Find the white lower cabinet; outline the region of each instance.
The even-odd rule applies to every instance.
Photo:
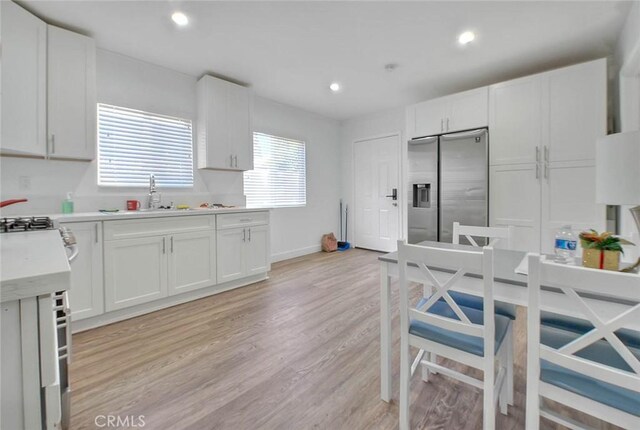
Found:
[[[228,282],[240,278],[244,276],[245,231],[242,227],[225,230],[219,230],[217,234],[217,279],[218,283]]]
[[[216,283],[216,236],[214,231],[202,231],[173,234],[169,238],[169,273],[168,294],[172,295],[205,287],[210,286]]]
[[[213,215],[201,215],[115,220],[100,222],[79,222],[63,223],[75,234],[80,250],[77,260],[72,263],[72,286],[70,293],[72,316],[76,321],[164,299],[160,306],[165,307],[185,300],[178,295],[189,292],[235,281],[235,284],[220,287],[226,289],[241,285],[243,278],[265,275],[270,270],[269,247],[269,214],[265,211]],[[109,317],[101,316],[99,324],[109,321]],[[118,312],[116,320],[126,316],[126,312]],[[86,326],[90,326],[97,320],[87,320]],[[136,313],[145,308],[137,307]],[[216,230],[218,223],[223,227]]]
[[[606,206],[601,204],[595,204],[595,166],[593,161],[573,161],[569,162],[552,162],[543,173],[541,209],[541,253],[554,253],[554,247],[555,235],[558,229],[566,225],[570,225],[575,233],[590,229],[604,231],[606,227]]]
[[[162,298],[167,296],[167,269],[166,236],[152,236],[140,238],[106,241],[104,250],[105,256],[104,266],[106,311],[116,310]]]
[[[245,216],[240,217],[236,214],[218,215],[217,246],[217,264],[218,282],[220,283],[268,272],[270,269],[268,212],[258,212]],[[247,226],[239,227],[243,223]]]
[[[511,248],[526,251],[534,251],[540,248],[540,178],[541,174],[540,167],[533,163],[527,164],[490,166],[490,203],[489,207],[490,227],[501,227],[514,226],[514,236],[511,240]]]
[[[246,255],[247,259],[246,266],[246,271],[247,275],[253,275],[266,272],[270,269],[268,248],[269,246],[269,242],[268,238],[269,230],[267,225],[248,227],[246,249],[247,247]]]
[[[77,258],[71,264],[71,287],[69,291],[70,308],[72,312],[72,319],[76,321],[104,313],[103,273],[102,222],[79,222],[77,223],[68,223],[62,224],[74,233],[79,251]]]

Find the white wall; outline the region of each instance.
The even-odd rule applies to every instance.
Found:
[[[256,96],[254,107],[254,130],[306,141],[307,145],[307,207],[301,208],[273,209],[271,233],[273,258],[279,260],[320,250],[320,235],[338,229],[338,206],[340,182],[339,122]],[[2,216],[59,213],[67,191],[73,192],[76,212],[94,211],[104,208],[124,208],[125,200],[134,198],[143,201],[147,193],[145,188],[120,188],[98,187],[96,162],[60,161],[10,157],[0,157],[0,200],[27,197],[30,202],[3,208]],[[97,90],[98,102],[117,105],[191,119],[195,129],[196,111],[196,77],[187,75],[104,50],[97,50]],[[196,205],[202,202],[219,202],[238,205],[244,205],[242,173],[194,169],[194,188],[181,190],[161,190],[164,203]]]
[[[63,199],[68,191],[74,192],[75,212],[92,211],[105,208],[124,209],[125,201],[134,198],[143,201],[148,190],[144,188],[117,188],[97,186],[97,162],[61,161],[7,157],[0,157],[1,200],[22,197],[29,198],[29,203],[10,206],[3,209],[3,215],[58,213]],[[107,51],[97,50],[97,97],[99,103],[106,103],[191,119],[195,128],[196,112],[196,78],[177,72]],[[174,202],[195,205],[201,202],[222,202],[228,204],[244,204],[242,173],[234,172],[202,171],[194,169],[194,188],[166,191],[161,189],[164,203]]]
[[[321,234],[332,232],[336,233],[339,226],[338,209],[341,182],[339,132],[339,123],[321,116],[256,96],[254,103],[254,115],[253,122],[254,130],[283,137],[306,141],[307,195],[307,207],[274,209],[271,212],[271,238],[272,260],[278,261],[320,250]]]
[[[622,30],[616,49],[616,61],[620,68],[619,80],[618,84],[619,88],[619,131],[631,131],[640,129],[640,2],[635,1],[630,11],[625,25]],[[620,223],[620,234],[631,237],[634,243],[639,243],[640,236],[634,221],[628,210],[631,206],[621,206]],[[634,247],[634,253],[638,255],[638,247]],[[636,255],[624,257],[633,259]]]
[[[349,234],[349,240],[353,246],[354,239],[353,235],[354,229],[354,193],[354,183],[353,174],[354,170],[353,155],[353,143],[357,141],[391,134],[400,133],[400,142],[403,149],[405,140],[405,108],[402,107],[344,121],[341,124],[340,138],[341,146],[342,184],[342,194],[343,202],[349,205],[350,210],[348,230]],[[403,209],[404,195],[403,189],[404,180],[400,177],[399,200],[400,208]],[[401,225],[400,232],[405,230]],[[402,151],[404,159],[406,151]],[[401,212],[400,220],[404,219]],[[403,232],[400,237],[405,237]]]

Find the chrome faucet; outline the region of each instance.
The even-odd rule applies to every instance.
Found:
[[[149,180],[148,209],[158,209],[160,205],[161,201],[161,194],[157,192],[156,187],[154,174],[151,174]]]

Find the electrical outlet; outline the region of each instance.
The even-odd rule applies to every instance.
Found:
[[[18,179],[18,189],[22,191],[29,191],[31,188],[31,177],[29,176],[20,176]]]

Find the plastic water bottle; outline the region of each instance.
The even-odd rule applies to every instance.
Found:
[[[575,254],[577,245],[576,237],[573,233],[570,225],[566,225],[558,230],[555,236],[555,246],[554,246],[556,257],[556,261],[562,263],[571,263]]]

